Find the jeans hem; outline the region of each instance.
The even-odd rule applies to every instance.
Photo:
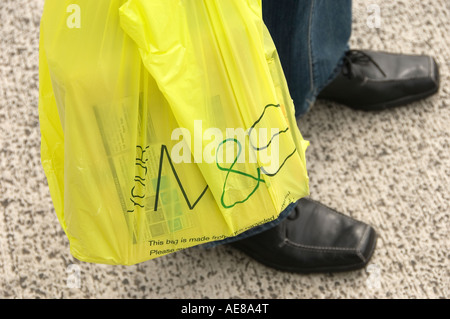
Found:
[[[339,59],[333,71],[324,83],[320,87],[316,88],[312,91],[309,92],[310,96],[305,99],[306,103],[308,103],[308,107],[305,109],[300,113],[296,113],[295,118],[296,116],[296,120],[298,120],[303,116],[309,112],[311,108],[314,104],[317,98],[317,97],[323,89],[333,81],[338,76],[342,69],[345,56],[349,49],[349,48],[348,44],[346,49]]]
[[[206,248],[213,248],[217,246],[227,244],[253,236],[263,232],[272,228],[276,226],[280,223],[286,218],[288,217],[297,204],[297,202],[288,205],[286,209],[281,212],[277,219],[262,225],[256,227],[246,231],[238,235],[233,237],[229,237],[222,240],[206,243],[201,245],[201,247]]]

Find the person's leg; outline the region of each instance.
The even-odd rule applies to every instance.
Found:
[[[364,110],[377,110],[402,105],[429,96],[439,89],[439,72],[437,64],[432,57],[394,54],[367,51],[349,50],[347,43],[351,33],[351,0],[339,1],[315,0],[263,0],[263,17],[276,45],[298,116],[305,114],[317,98],[326,98],[351,107]],[[375,248],[377,235],[372,227],[343,215],[308,198],[302,198],[295,207],[294,213],[270,229],[231,244],[263,264],[277,269],[298,272],[330,272],[362,268],[369,262]]]
[[[351,0],[330,1],[326,0],[263,0],[262,4],[264,21],[272,37],[277,49],[295,107],[297,117],[305,114],[314,102],[316,97],[323,87],[330,82],[340,70],[343,58],[348,50],[348,42],[351,34],[352,4]]]
[[[263,0],[263,17],[277,48],[296,109],[296,115],[300,116],[306,113],[316,99],[328,99],[355,109],[368,111],[385,109],[404,105],[427,97],[438,92],[440,82],[438,65],[432,57],[425,55],[410,55],[364,50],[349,50],[348,43],[351,34],[352,0],[333,1],[325,0],[280,0]]]
[[[341,60],[348,48],[347,43],[351,33],[351,0],[330,1],[326,0],[262,0],[263,19],[275,44],[295,107],[297,117],[305,114],[313,103],[319,91],[338,73]],[[296,205],[292,204],[284,210],[276,220],[249,230],[237,236],[205,244],[204,247],[212,247],[233,242],[257,234],[274,227],[283,221],[294,209]]]
[[[348,49],[347,43],[351,32],[351,0],[334,1],[324,0],[262,0],[263,19],[277,48],[291,95],[294,101],[297,117],[305,114],[313,102],[318,93],[337,73],[340,69],[339,65],[345,53]],[[237,236],[214,242],[205,244],[204,247],[212,247],[237,241],[273,228],[283,221],[294,209],[296,205],[292,204],[284,210],[276,220],[249,230]]]
[[[372,227],[343,215],[330,208],[308,198],[303,198],[297,202],[287,218],[279,220],[263,231],[252,230],[254,234],[244,233],[244,237],[230,239],[230,245],[244,252],[258,261],[275,269],[304,273],[309,272],[328,272],[352,270],[364,267],[372,256],[376,242],[376,232]],[[295,106],[297,117],[305,114],[322,88],[339,73],[341,63],[348,48],[347,44],[351,30],[351,1],[305,0],[263,0],[263,17],[275,43]]]

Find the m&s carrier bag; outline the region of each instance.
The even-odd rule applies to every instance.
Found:
[[[305,159],[306,142],[297,128],[293,106],[274,44],[263,22],[260,0],[46,0],[41,23],[40,46],[40,89],[39,110],[42,140],[41,156],[56,214],[69,240],[72,255],[82,261],[97,263],[131,265],[168,254],[186,248],[235,236],[254,227],[276,219],[284,209],[309,193]]]

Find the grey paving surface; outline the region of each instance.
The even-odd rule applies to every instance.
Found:
[[[434,55],[440,63],[442,84],[438,95],[402,108],[374,114],[353,111],[334,103],[318,103],[299,123],[304,137],[312,142],[307,152],[312,197],[348,215],[373,225],[381,235],[377,249],[368,267],[359,271],[337,274],[299,275],[275,271],[253,261],[243,254],[228,247],[205,250],[196,248],[183,251],[130,267],[98,265],[79,262],[70,255],[68,242],[56,218],[40,160],[40,138],[38,112],[38,30],[43,0],[2,0],[0,6],[0,298],[294,298],[448,298],[449,274],[449,259],[450,89],[448,85],[450,70],[450,10],[448,0],[355,1],[352,47],[408,53],[424,53]],[[72,268],[74,264],[80,271],[80,288],[71,288],[67,285]],[[375,14],[371,5],[379,5],[381,18],[379,28],[373,28]]]

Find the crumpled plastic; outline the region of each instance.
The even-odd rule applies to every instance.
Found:
[[[309,194],[305,155],[308,142],[304,140],[297,126],[294,109],[275,46],[263,22],[260,0],[128,0],[46,0],[40,28],[40,85],[39,110],[41,133],[41,157],[57,217],[70,243],[70,253],[81,261],[106,264],[132,265],[197,245],[235,236],[256,226],[275,220],[286,207]]]

